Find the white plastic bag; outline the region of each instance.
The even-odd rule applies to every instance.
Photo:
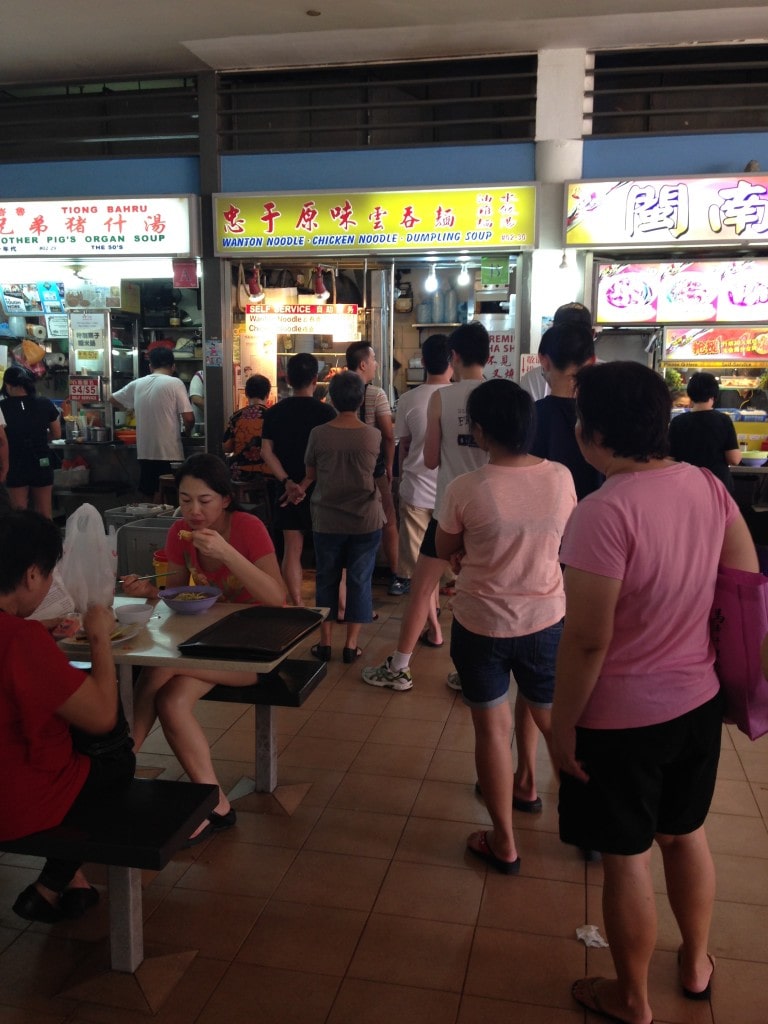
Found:
[[[110,607],[113,603],[117,566],[117,550],[115,530],[112,526],[106,534],[100,512],[87,502],[70,515],[66,523],[63,556],[59,565],[60,575],[67,591],[71,596],[78,612],[84,613],[89,605],[98,604]]]

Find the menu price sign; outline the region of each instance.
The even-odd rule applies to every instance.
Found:
[[[71,400],[83,403],[91,403],[100,401],[101,397],[101,387],[102,379],[98,376],[93,377],[83,376],[72,376],[69,381],[69,396]]]
[[[298,304],[279,307],[267,307],[260,305],[250,305],[246,307],[245,318],[245,328],[247,337],[258,337],[269,334],[277,338],[277,334],[332,335],[334,343],[348,343],[359,339],[358,320],[358,306],[354,304],[309,305]]]
[[[83,372],[91,374],[105,373],[107,369],[105,359],[105,349],[109,336],[109,314],[101,311],[88,312],[87,311],[69,313],[70,333],[70,352],[75,354],[70,360],[71,369],[77,373]]]

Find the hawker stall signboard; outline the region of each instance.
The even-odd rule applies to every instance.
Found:
[[[197,225],[197,200],[191,196],[169,197],[155,197],[42,200],[0,200],[0,255],[59,257],[64,256],[150,256],[154,255],[177,256],[197,255],[199,248]]]
[[[702,328],[666,328],[664,334],[664,361],[692,364],[706,363],[721,366],[736,366],[744,362],[752,365],[768,361],[768,326],[762,325],[754,328],[735,327],[725,328],[716,327]]]
[[[762,323],[768,321],[768,259],[744,260],[674,261],[619,263],[597,262],[597,292],[594,304],[596,323],[613,325],[683,323]]]
[[[726,176],[582,181],[566,185],[565,210],[565,245],[589,248],[605,246],[645,247],[707,245],[744,245],[748,242],[768,242],[768,176],[744,172]]]
[[[344,254],[352,252],[425,252],[531,249],[536,243],[536,188],[535,184],[362,193],[352,192],[226,195],[214,195],[215,252],[222,257],[283,255],[287,253],[300,257]]]

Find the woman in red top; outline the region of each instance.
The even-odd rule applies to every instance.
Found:
[[[191,575],[196,584],[219,586],[226,601],[283,606],[287,595],[269,534],[259,518],[236,510],[227,468],[220,458],[206,453],[190,457],[176,474],[183,518],[170,527],[164,548],[169,561],[167,587],[186,585]],[[216,685],[247,686],[257,682],[256,673],[196,671],[194,675],[171,669],[144,669],[139,677],[134,704],[134,749],[138,750],[158,717],[167,740],[192,782],[218,784],[207,740],[193,713],[196,702]],[[208,822],[190,838],[190,845],[200,842],[212,832],[234,826],[237,816],[220,788],[220,799]],[[129,575],[122,580],[125,594],[156,599],[159,589],[147,581]]]
[[[15,839],[64,823],[76,823],[80,813],[93,814],[112,792],[133,777],[135,761],[125,720],[119,715],[115,667],[109,638],[115,622],[109,608],[90,606],[82,621],[90,645],[91,667],[88,673],[70,664],[41,622],[28,619],[46,596],[62,549],[61,535],[53,522],[35,511],[7,510],[0,515],[0,769],[0,839]],[[98,893],[86,880],[77,862],[48,859],[37,881],[23,890],[12,908],[23,919],[52,923],[61,919],[77,917],[98,901]],[[87,734],[100,736],[100,743],[89,741]]]

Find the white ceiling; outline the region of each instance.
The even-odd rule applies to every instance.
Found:
[[[741,0],[736,7],[723,6],[722,0],[478,0],[284,0],[268,5],[261,0],[95,0],[3,0],[0,40],[0,83],[72,81],[152,74],[315,65],[529,52],[560,47],[610,48],[701,43],[768,40],[768,10],[765,0]],[[307,11],[314,7],[320,16],[309,16]]]

